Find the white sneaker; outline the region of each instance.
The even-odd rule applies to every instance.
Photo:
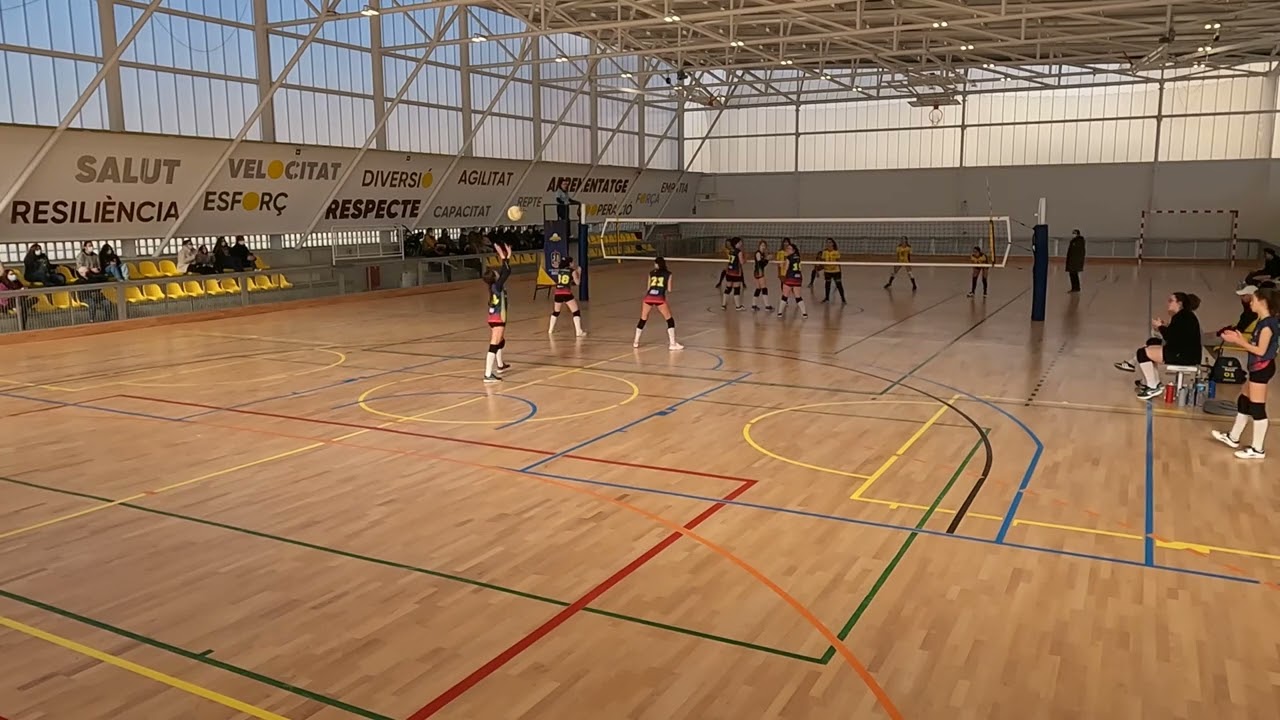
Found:
[[[633,348],[637,348],[640,347],[640,342],[637,340],[633,342]]]
[[[580,337],[579,338],[588,336],[586,331],[580,331],[576,333],[576,337]]]
[[[669,350],[675,351],[684,349],[684,346],[678,343],[669,343]]]
[[[1234,454],[1237,459],[1265,459],[1265,452],[1251,447],[1247,447],[1243,449],[1237,450]]]
[[[502,377],[495,375],[486,375],[483,380],[486,384],[490,384],[497,383],[502,381]]]
[[[1136,367],[1131,361],[1126,360],[1114,363],[1114,367],[1119,370],[1127,372],[1136,372]]]
[[[1233,440],[1228,433],[1215,430],[1211,434],[1214,439],[1232,448],[1239,448],[1240,444],[1237,440]]]

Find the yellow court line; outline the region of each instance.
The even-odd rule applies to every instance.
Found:
[[[49,385],[12,380],[7,378],[0,378],[0,383],[23,387],[43,389],[64,392],[76,392],[78,389],[54,385]]]
[[[630,387],[630,397],[611,405],[575,413],[550,416],[537,416],[530,418],[527,422],[546,422],[583,417],[618,408],[631,402],[639,397],[640,391],[636,384],[622,377],[612,374],[580,369],[581,374],[601,377],[623,383]],[[382,389],[396,384],[445,376],[470,375],[475,371],[459,370],[419,375],[390,382],[373,388],[360,396],[363,398]],[[513,422],[507,419],[489,420],[441,420],[418,417],[414,417],[411,421],[431,423],[467,425],[499,425]],[[367,400],[361,399],[356,402],[363,410],[377,416],[409,422],[410,416],[382,411],[372,407]],[[375,397],[372,401],[391,399]]]
[[[1101,411],[1122,412],[1128,414],[1141,414],[1145,412],[1141,404],[1133,406],[1117,406],[1082,403],[1067,401],[1033,400],[1028,404],[1034,407],[1057,408],[1070,408]],[[1013,404],[1024,405],[1028,403],[1027,399],[1022,399],[993,396],[981,396],[979,400],[960,396],[960,400],[972,400],[976,402],[982,400],[1005,404]],[[1153,408],[1154,414],[1175,417],[1191,417],[1196,414],[1188,411],[1173,410],[1158,408]]]
[[[817,403],[777,409],[753,418],[743,428],[743,438],[753,449],[773,459],[793,465],[820,472],[848,477],[866,481],[876,476],[854,473],[807,463],[780,455],[765,448],[752,437],[751,430],[755,424],[770,417],[789,412],[801,411],[817,407],[827,407],[839,405],[895,404],[936,405],[933,401],[876,399],[872,400],[863,400]],[[898,454],[886,461],[876,473],[880,474],[897,460]],[[940,414],[929,421],[927,427],[935,423]],[[918,439],[918,434],[908,442],[913,443]]]
[[[339,344],[327,341],[312,341],[292,338],[274,337],[257,335],[222,333],[204,331],[188,333],[189,335],[218,337],[230,339],[257,340],[286,344],[297,344],[307,346],[334,347]]]
[[[949,408],[948,404],[943,404],[925,423],[920,426],[912,436],[869,477],[851,494],[851,499],[859,499],[870,486],[874,483],[900,458],[944,415]],[[951,397],[949,402],[954,402],[958,395]]]
[[[1176,550],[1191,550],[1205,554],[1216,552],[1276,561],[1280,561],[1280,555],[1237,548],[1230,548],[1168,539],[1155,541],[1158,547]],[[1120,532],[1074,525],[1053,523],[1035,520],[1016,518],[1012,525],[1033,526],[1092,535],[1114,537],[1128,540],[1141,541],[1145,538],[1139,534]],[[928,510],[929,506],[919,504],[875,498],[860,497],[853,499],[859,502],[881,505],[896,509]],[[1001,516],[973,512],[969,512],[965,517],[974,517],[1001,523],[1005,519]],[[956,514],[956,510],[936,507],[935,512],[947,514]]]
[[[153,681],[158,682],[262,720],[287,720],[287,718],[203,687],[122,658],[24,624],[0,615],[0,625],[93,659],[136,674]]]
[[[244,469],[287,457],[323,446],[325,443],[315,443],[310,445],[202,475],[198,477],[120,499],[104,503],[72,513],[47,520],[0,534],[1,541],[15,536],[46,527],[150,496],[197,483]]]
[[[510,388],[513,391],[547,382],[565,376],[587,371],[593,368],[627,357],[633,356],[635,351],[625,353],[578,368],[574,368],[545,377],[527,382]],[[412,416],[402,416],[378,426],[379,429],[403,422],[415,421],[425,417],[461,407],[486,399],[488,395],[482,395]],[[367,428],[338,438],[334,440],[344,440],[373,431]],[[363,407],[367,400],[369,395],[379,388],[374,388],[361,394],[357,400]]]

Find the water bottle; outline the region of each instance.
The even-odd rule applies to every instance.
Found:
[[[1216,396],[1216,383],[1211,379],[1209,379],[1207,387],[1207,399],[1214,399]]]
[[[1164,400],[1166,404],[1173,404],[1176,400],[1176,387],[1170,383],[1165,385]]]
[[[1198,408],[1203,408],[1207,398],[1207,382],[1203,380],[1197,382],[1196,389],[1195,406]]]

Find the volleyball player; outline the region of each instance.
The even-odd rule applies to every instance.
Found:
[[[969,257],[969,262],[974,265],[971,278],[971,288],[966,297],[974,298],[979,277],[981,277],[983,289],[983,297],[986,298],[988,291],[988,285],[989,259],[979,247],[974,246]]]
[[[641,336],[651,311],[655,306],[666,321],[669,344],[669,350],[680,350],[684,347],[676,342],[675,322],[668,304],[668,295],[672,288],[672,276],[663,257],[659,256],[654,259],[654,269],[649,273],[647,291],[642,304],[641,316],[636,327],[633,347],[639,347]]]
[[[754,255],[753,277],[755,286],[752,303],[753,312],[758,310],[758,298],[763,295],[765,304],[764,309],[769,312],[773,309],[769,302],[765,271],[769,263],[768,246],[766,241],[761,240]]]
[[[804,279],[801,259],[799,251],[787,238],[784,242],[785,253],[782,297],[777,317],[783,317],[789,298],[794,298],[798,307],[802,313],[802,317],[808,317],[801,291]]]
[[[503,362],[502,353],[505,343],[505,331],[507,307],[507,297],[505,285],[511,274],[510,260],[511,252],[510,247],[500,242],[496,242],[492,244],[500,262],[500,269],[487,268],[482,275],[482,279],[488,287],[488,323],[490,330],[490,340],[487,353],[484,379],[484,383],[495,383],[501,381],[501,372],[511,367]]]
[[[553,310],[550,320],[548,334],[553,333],[563,305],[567,305],[572,314],[576,337],[584,337],[588,334],[582,329],[580,308],[574,296],[572,288],[580,282],[580,269],[574,265],[572,258],[566,256],[561,259],[560,268],[556,269],[553,278],[555,284],[553,292]]]
[[[820,271],[822,270],[822,266],[819,264],[815,264],[811,269],[808,284],[808,289],[813,289],[813,287]],[[821,262],[823,251],[820,251],[815,254],[815,258]]]
[[[827,238],[826,246],[819,254],[819,259],[827,264],[823,265],[824,279],[824,298],[821,303],[829,303],[831,290],[833,282],[838,291],[842,304],[847,304],[845,293],[842,282],[842,275],[841,266],[837,264],[841,256],[836,243],[833,238]]]
[[[912,249],[907,237],[904,236],[895,249],[897,264],[893,268],[890,277],[884,287],[886,289],[890,289],[896,276],[901,269],[905,269],[911,282],[913,291],[917,289],[917,284],[910,266]]]
[[[722,298],[722,309],[726,309],[729,297],[733,296],[736,309],[740,311],[745,309],[741,301],[741,292],[743,281],[743,270],[744,260],[741,245],[743,241],[735,236],[727,241],[728,264],[724,269],[724,288]]]
[[[781,242],[778,250],[775,255],[775,259],[778,265],[778,277],[780,286],[778,295],[782,296],[785,291],[785,281],[787,265],[786,261],[788,253],[787,248],[791,243],[790,238],[784,237]]]
[[[1222,334],[1223,340],[1248,351],[1248,378],[1238,398],[1236,418],[1230,433],[1212,432],[1214,438],[1233,448],[1239,448],[1245,425],[1253,419],[1253,436],[1251,446],[1236,451],[1235,456],[1241,459],[1265,459],[1264,442],[1268,424],[1266,409],[1267,384],[1275,375],[1277,352],[1280,341],[1280,292],[1273,288],[1262,288],[1254,291],[1250,305],[1259,318],[1250,338],[1247,342],[1242,333],[1233,329],[1225,330]]]

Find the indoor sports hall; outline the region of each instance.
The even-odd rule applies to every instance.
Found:
[[[764,0],[0,0],[0,588],[0,720],[422,720],[1271,719],[1280,716],[1280,468],[1266,400],[1280,325],[1280,137],[1275,3],[1108,0],[772,2]]]

